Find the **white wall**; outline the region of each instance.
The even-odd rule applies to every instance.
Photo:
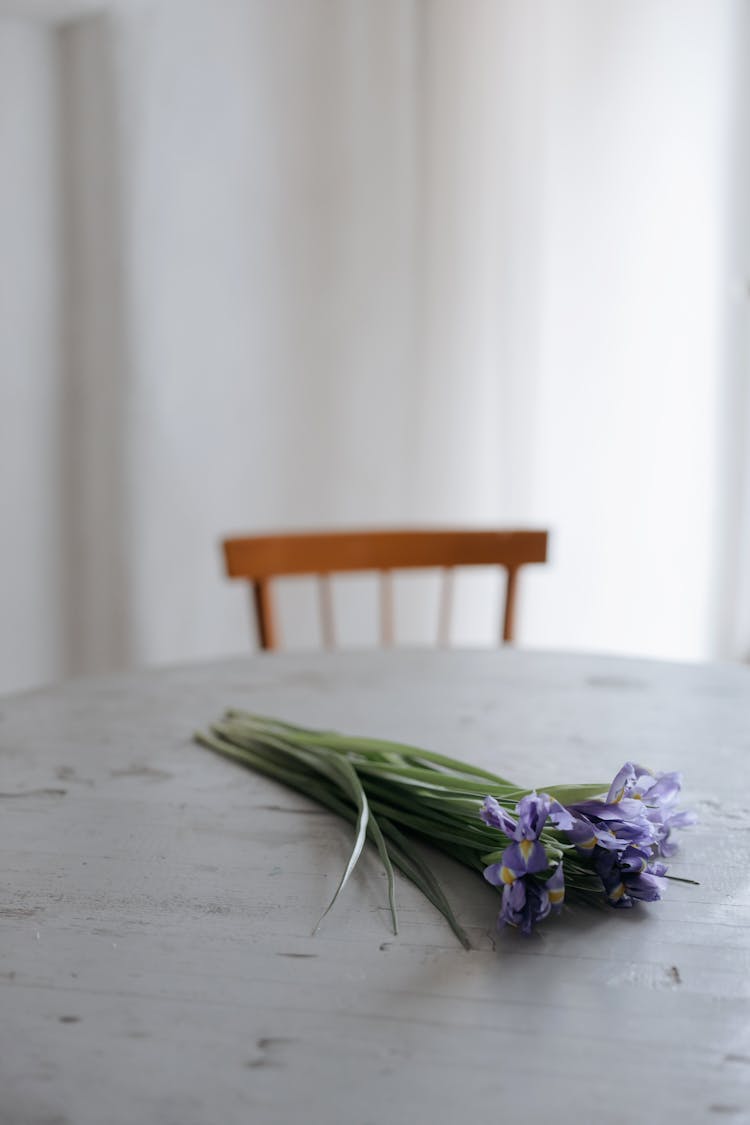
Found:
[[[546,133],[543,276],[539,328],[543,351],[539,371],[533,515],[556,526],[555,569],[547,583],[536,580],[526,619],[530,637],[559,645],[689,658],[728,654],[717,627],[725,591],[719,575],[730,550],[720,512],[730,487],[722,460],[734,438],[732,418],[721,418],[725,384],[738,357],[727,336],[726,325],[749,265],[747,247],[731,261],[727,251],[740,240],[739,220],[748,221],[730,205],[735,156],[747,139],[736,130],[735,111],[748,45],[736,51],[742,5],[689,0],[593,5],[584,0],[549,6],[544,53],[539,60],[545,85]]]
[[[415,508],[437,518],[533,522],[553,529],[552,566],[525,576],[520,635],[528,645],[607,650],[688,659],[745,654],[731,623],[742,584],[737,575],[738,476],[743,455],[742,390],[748,379],[748,181],[745,100],[750,58],[746,3],[654,0],[596,5],[587,0],[455,4],[438,0],[428,7],[425,62],[426,152],[421,281],[423,416]],[[480,618],[487,591],[468,601],[465,637],[489,636]]]
[[[90,447],[83,476],[102,471],[111,480],[124,533],[90,507],[83,522],[104,532],[100,553],[121,558],[122,579],[108,599],[126,610],[92,629],[106,640],[97,665],[204,656],[249,646],[246,595],[220,579],[218,540],[222,532],[269,526],[389,519],[398,511],[408,445],[403,398],[411,373],[416,138],[414,6],[288,1],[283,3],[159,4],[126,15],[83,21],[63,31],[66,69],[80,78],[69,86],[68,115],[90,139],[78,156],[71,179],[78,235],[73,254],[80,279],[95,279],[77,303],[80,340],[90,340],[75,359],[77,377],[118,427],[109,437],[109,455]],[[92,105],[91,76],[105,87],[106,108]],[[94,649],[84,645],[79,666],[90,664]],[[77,601],[85,607],[88,581],[81,581]],[[98,229],[104,211],[111,228],[109,238]],[[108,329],[101,334],[101,308],[109,308]]]
[[[134,454],[130,443],[131,351],[137,344],[127,320],[128,249],[125,226],[120,100],[113,36],[106,18],[94,16],[59,32],[63,158],[63,217],[65,228],[64,296],[66,413],[63,421],[66,468],[64,505],[66,522],[65,597],[69,610],[65,675],[74,675],[94,669],[102,671],[128,666],[133,660],[131,559],[134,547],[127,465]]]
[[[59,33],[64,150],[65,374],[63,471],[58,492],[29,469],[33,516],[48,535],[60,490],[66,531],[61,566],[66,622],[59,674],[247,650],[247,595],[222,579],[217,546],[221,534],[255,528],[424,521],[537,524],[553,529],[552,564],[525,579],[520,628],[522,643],[696,658],[735,653],[718,621],[737,496],[725,486],[742,444],[729,403],[741,398],[746,240],[738,251],[735,233],[747,219],[747,192],[730,191],[741,146],[737,85],[746,70],[742,0],[535,1],[524,6],[496,0],[276,0],[157,0],[69,25]],[[460,641],[492,643],[498,579],[480,575],[459,588]],[[26,680],[52,675],[56,648],[46,643],[61,601],[52,585],[48,604],[16,609],[40,650],[30,654]],[[408,640],[427,639],[436,588],[405,579],[399,588]],[[344,639],[361,642],[375,625],[373,608],[357,582],[337,594],[349,613]],[[298,583],[283,602],[291,641],[315,639],[314,607]],[[54,163],[54,136],[35,123],[34,144]],[[24,572],[21,588],[41,585]]]
[[[0,306],[0,522],[2,545],[2,568],[0,584],[0,688],[10,690],[57,678],[62,665],[64,611],[60,565],[62,553],[60,406],[62,391],[59,305],[60,221],[57,109],[58,68],[54,31],[19,21],[0,19]]]

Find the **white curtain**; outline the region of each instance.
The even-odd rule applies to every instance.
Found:
[[[56,617],[26,593],[22,609],[28,629],[53,640],[54,659],[19,664],[4,640],[0,689],[72,673],[248,650],[249,615],[244,592],[222,580],[217,542],[227,532],[269,528],[440,522],[550,526],[552,561],[524,581],[520,634],[523,644],[697,658],[740,655],[750,644],[750,621],[739,627],[747,355],[748,246],[741,85],[747,62],[747,5],[739,0],[535,1],[463,0],[154,0],[77,21],[54,33],[60,75],[60,311],[64,331],[53,401],[59,404],[60,457],[36,492],[55,497],[57,549],[46,562]],[[459,589],[457,639],[488,644],[495,635],[494,576],[479,576]],[[405,578],[399,593],[406,640],[426,639],[433,588]],[[366,583],[349,582],[338,589],[345,641],[366,641],[370,611]],[[284,623],[291,643],[314,640],[314,608],[303,583],[285,590]],[[24,478],[2,487],[11,515],[32,495]],[[45,441],[37,418],[26,435],[36,448]]]
[[[61,236],[58,193],[59,141],[55,103],[59,73],[55,37],[51,31],[19,20],[0,19],[0,648],[0,692],[55,679],[63,668],[64,601],[60,572],[63,519],[57,488],[61,465],[61,319],[60,300]]]

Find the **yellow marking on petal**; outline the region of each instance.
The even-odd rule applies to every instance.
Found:
[[[501,869],[500,876],[503,883],[510,885],[516,881],[516,875],[507,866],[503,865]]]
[[[561,903],[564,899],[564,888],[549,890],[548,893],[550,902],[554,905]]]
[[[583,841],[577,841],[576,844],[577,847],[584,850],[590,850],[594,848],[596,844],[596,837],[592,836],[591,838]]]
[[[533,852],[536,841],[528,840],[525,839],[519,842],[519,849],[525,861],[527,861],[531,853]]]
[[[622,882],[608,895],[610,900],[614,902],[618,901],[622,898],[625,893],[625,888]]]

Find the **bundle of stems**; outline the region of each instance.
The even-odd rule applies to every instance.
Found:
[[[221,721],[195,736],[198,742],[220,754],[303,793],[355,825],[355,839],[351,854],[332,899],[315,928],[330,910],[349,879],[361,855],[367,838],[375,845],[385,869],[394,934],[399,931],[394,882],[394,866],[412,881],[443,915],[465,948],[472,946],[418,845],[422,840],[479,873],[500,860],[511,839],[482,821],[479,813],[488,795],[509,811],[531,791],[489,771],[446,756],[409,745],[306,728],[240,710],[228,710]],[[602,882],[561,831],[549,826],[539,836],[552,865],[563,862],[567,890],[588,898],[603,900]],[[604,793],[606,784],[546,786],[543,791],[563,805],[573,805]]]

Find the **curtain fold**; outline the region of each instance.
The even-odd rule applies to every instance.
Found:
[[[690,658],[743,655],[750,646],[750,621],[736,614],[747,587],[743,434],[747,373],[748,194],[746,121],[738,110],[748,66],[747,7],[738,0],[633,2],[454,0],[155,0],[79,20],[60,31],[62,169],[64,369],[60,376],[62,633],[58,675],[247,651],[249,617],[244,592],[223,582],[217,544],[222,534],[256,529],[439,522],[547,525],[553,532],[551,564],[524,580],[519,633],[524,644]],[[461,588],[459,639],[489,644],[495,635],[489,580],[480,576]],[[435,591],[411,581],[401,591],[406,637],[429,638]],[[368,593],[346,588],[344,633],[353,644],[369,639]],[[302,587],[286,591],[289,642],[315,640]]]

